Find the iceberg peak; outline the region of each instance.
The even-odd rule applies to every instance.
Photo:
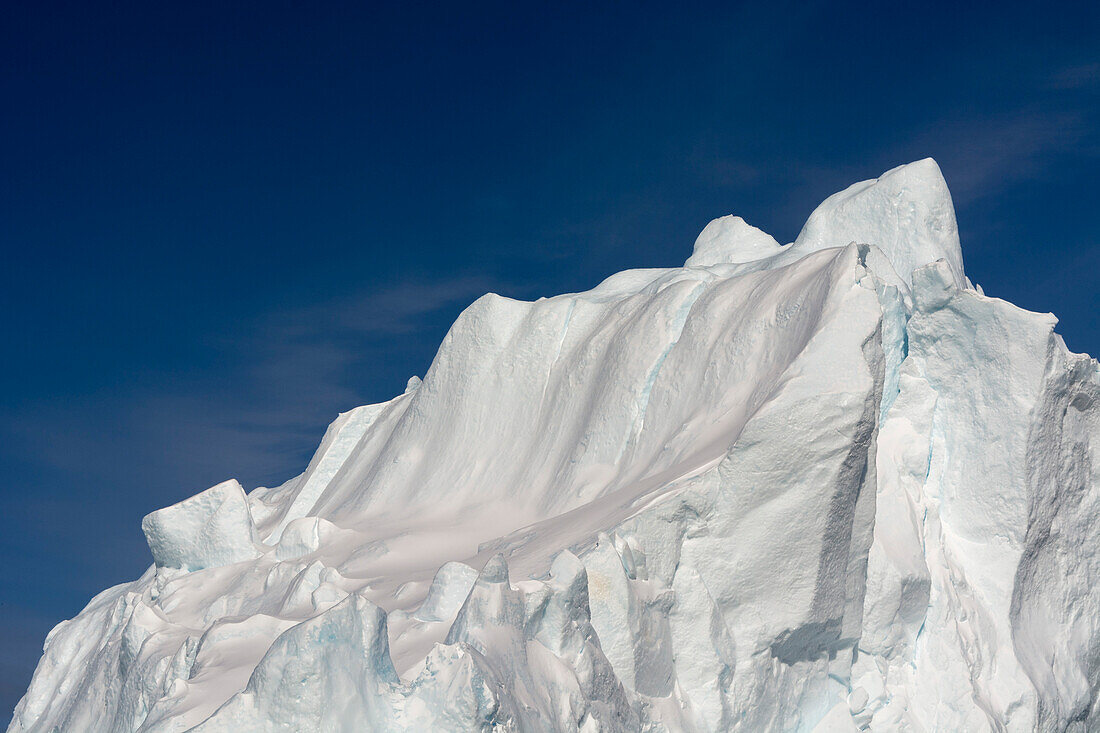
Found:
[[[885,253],[899,276],[910,284],[913,270],[940,259],[944,260],[956,285],[962,289],[966,284],[956,218],[950,193],[937,163],[930,157],[889,170],[876,179],[860,182],[830,196],[813,211],[791,248],[801,256],[819,250],[855,242],[875,245]]]
[[[685,267],[705,267],[723,264],[737,264],[753,261],[774,255],[781,251],[782,247],[772,236],[749,224],[741,216],[728,215],[712,220],[700,233],[695,243],[692,256],[685,262]]]

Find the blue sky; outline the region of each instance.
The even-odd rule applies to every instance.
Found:
[[[1100,13],[1093,4],[804,3],[458,4],[176,3],[58,5],[44,2],[9,7],[0,29],[0,248],[0,323],[3,335],[0,410],[0,718],[24,692],[49,627],[77,613],[96,591],[138,576],[151,561],[139,528],[141,516],[233,475],[249,486],[277,484],[303,468],[329,420],[352,406],[390,398],[426,369],[447,327],[461,309],[486,290],[524,299],[585,289],[621,268],[681,265],[708,219],[734,212],[786,242],[792,240],[813,207],[828,194],[899,164],[930,155],[938,160],[954,193],[968,274],[989,293],[1058,317],[1070,349],[1100,354],[1100,227],[1097,222],[1100,148]]]

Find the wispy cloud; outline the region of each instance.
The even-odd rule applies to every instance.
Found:
[[[945,120],[916,133],[904,147],[910,151],[925,151],[936,156],[943,167],[956,202],[965,204],[983,197],[995,196],[1011,184],[1044,177],[1059,161],[1061,156],[1074,153],[1095,154],[1092,141],[1088,139],[1091,129],[1082,115],[1076,112],[1036,110],[976,119]]]
[[[431,280],[411,281],[365,292],[339,297],[320,303],[275,313],[264,320],[262,335],[265,339],[286,340],[329,338],[352,335],[380,336],[412,332],[419,327],[421,318],[448,306],[466,303],[496,285],[491,278],[483,275],[462,275],[446,280]]]
[[[1067,90],[1100,89],[1100,62],[1092,62],[1064,67],[1049,75],[1046,80],[1047,86],[1055,90]]]
[[[793,194],[775,205],[781,221],[802,221],[823,197],[856,181],[866,179],[901,164],[931,156],[940,164],[957,207],[967,207],[980,200],[1000,196],[1009,187],[1021,183],[1047,180],[1068,157],[1100,158],[1100,143],[1096,136],[1096,127],[1085,111],[1030,109],[994,115],[944,118],[918,128],[902,131],[887,146],[865,150],[861,155],[833,161],[776,160],[763,179],[774,185],[777,179]]]
[[[278,311],[210,337],[219,356],[216,366],[199,373],[153,375],[145,384],[125,384],[105,392],[30,405],[0,427],[11,452],[50,471],[80,476],[90,485],[111,485],[148,486],[154,494],[174,493],[180,498],[231,475],[250,483],[279,482],[303,467],[326,425],[337,413],[374,399],[385,399],[400,392],[404,379],[425,366],[447,326],[463,307],[495,285],[489,277],[459,274],[451,279],[411,281]]]

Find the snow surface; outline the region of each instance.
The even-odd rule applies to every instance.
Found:
[[[735,216],[709,223],[684,268],[619,272],[590,291],[526,303],[488,294],[471,305],[452,326],[427,374],[390,402],[353,409],[333,422],[305,473],[278,487],[245,492],[233,479],[145,518],[143,525],[155,564],[139,579],[101,592],[80,615],[55,627],[10,731],[355,731],[368,730],[1100,731],[1100,486],[1100,374],[1096,360],[1066,351],[1051,315],[1026,312],[973,288],[965,277],[950,195],[934,160],[906,165],[829,197],[811,216],[795,243],[783,246]]]

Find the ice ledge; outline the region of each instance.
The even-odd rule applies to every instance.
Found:
[[[142,520],[142,528],[157,567],[175,568],[190,571],[222,566],[258,557],[260,553],[256,546],[255,527],[242,486],[234,479],[230,479],[179,503],[151,513]]]

